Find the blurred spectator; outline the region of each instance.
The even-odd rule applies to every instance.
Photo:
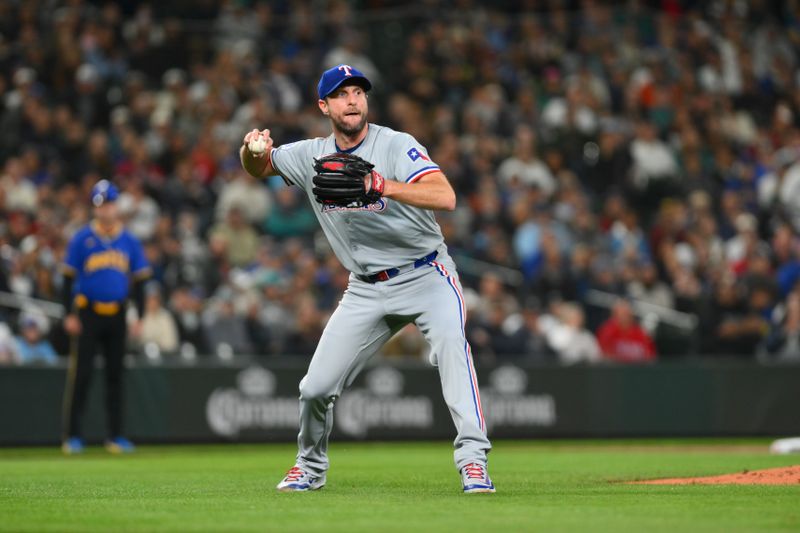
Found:
[[[222,357],[230,355],[252,354],[253,347],[247,334],[245,319],[235,313],[233,294],[231,290],[226,288],[209,304],[202,317],[202,321],[206,344],[212,353]]]
[[[79,119],[90,128],[101,126],[107,123],[108,111],[108,101],[104,97],[103,84],[97,68],[89,63],[84,63],[78,67],[75,73],[74,85],[69,94],[69,101],[73,103]]]
[[[274,270],[264,269],[259,272],[257,283],[261,290],[262,299],[254,316],[251,317],[251,327],[257,326],[262,333],[259,339],[259,347],[262,353],[273,354],[283,353],[289,335],[293,326],[294,320],[292,305],[292,296],[288,289],[288,284],[281,274]]]
[[[479,320],[485,319],[493,313],[494,309],[499,308],[505,317],[517,311],[519,307],[517,300],[508,292],[503,283],[501,278],[495,272],[486,272],[481,276],[479,284],[479,292],[475,295],[476,297],[469,310],[475,318]]]
[[[633,209],[625,209],[621,214],[619,219],[613,222],[608,232],[610,251],[617,257],[624,260],[641,261],[645,261],[650,259],[650,252],[646,237],[639,223],[638,216]]]
[[[2,188],[5,207],[8,211],[23,211],[29,213],[35,212],[37,205],[37,192],[35,184],[28,179],[24,174],[24,166],[20,159],[11,157],[6,161],[3,170],[3,174],[0,178],[0,188]]]
[[[279,188],[275,193],[275,204],[263,222],[263,228],[266,233],[277,238],[298,237],[310,235],[318,226],[314,213],[309,209],[306,201],[301,196],[301,192],[294,187],[279,186]]]
[[[274,100],[277,107],[278,111],[288,113],[295,113],[299,111],[302,103],[303,96],[303,92],[297,85],[291,74],[291,64],[283,57],[278,56],[273,58],[270,63],[264,84],[264,89]]]
[[[234,266],[247,266],[255,260],[258,247],[258,236],[255,230],[247,223],[242,210],[239,206],[232,206],[227,213],[225,220],[215,225],[210,232],[210,239],[221,247],[222,254],[229,265]]]
[[[635,136],[630,145],[632,164],[631,170],[633,186],[639,199],[637,206],[640,210],[651,208],[656,205],[659,199],[674,193],[677,189],[676,181],[678,174],[678,168],[674,153],[670,147],[658,137],[656,127],[651,123],[642,121],[637,124]]]
[[[0,322],[0,366],[7,365],[11,365],[19,363],[18,349],[18,345],[9,326],[4,322]]]
[[[402,357],[419,359],[428,355],[429,351],[429,346],[419,329],[412,324],[409,324],[404,327],[393,337],[386,343],[379,353],[385,357]]]
[[[229,49],[242,46],[246,49],[254,49],[263,39],[263,31],[260,18],[264,14],[260,10],[253,13],[249,5],[241,2],[231,1],[233,2],[224,2],[216,22],[217,47],[221,49]]]
[[[759,244],[757,221],[755,217],[749,213],[740,213],[735,220],[736,235],[727,240],[725,244],[725,257],[732,271],[737,274],[743,274],[746,267],[746,258]]]
[[[240,209],[246,221],[251,224],[258,224],[266,218],[271,208],[272,201],[265,186],[260,181],[243,171],[238,160],[232,158],[227,161],[223,173],[226,177],[226,182],[220,192],[216,205],[216,218],[221,221],[226,219],[229,211],[234,207]]]
[[[38,315],[29,313],[22,313],[20,320],[20,335],[16,337],[17,349],[17,353],[19,360],[22,364],[33,364],[38,363],[53,364],[57,362],[57,356],[53,347],[45,337],[49,325],[46,318],[42,315]]]
[[[624,286],[621,280],[613,260],[608,255],[598,255],[593,258],[591,266],[589,282],[589,288],[612,294],[622,295],[624,291]]]
[[[781,296],[786,296],[793,288],[800,277],[800,258],[798,258],[798,245],[800,244],[790,225],[784,223],[778,226],[775,230],[771,244],[771,248],[775,265],[777,267],[776,278],[779,288]]]
[[[585,187],[597,202],[606,196],[609,190],[621,191],[627,184],[628,171],[631,164],[631,155],[626,148],[625,137],[619,125],[609,124],[601,131],[597,147],[588,145],[584,151],[584,161],[587,168],[579,174]]]
[[[163,197],[167,208],[172,216],[189,211],[194,212],[204,226],[211,222],[210,218],[214,201],[211,193],[196,173],[190,161],[185,159],[178,162],[173,176],[169,178],[165,186]]]
[[[631,298],[640,301],[668,308],[674,308],[674,299],[673,292],[667,284],[659,279],[656,267],[653,263],[649,262],[639,264],[635,268],[635,278],[627,284],[627,295]]]
[[[322,317],[317,308],[313,298],[309,296],[304,296],[297,301],[295,305],[294,314],[295,321],[291,331],[287,337],[284,347],[285,353],[291,355],[309,356],[313,354],[315,350],[323,329],[323,322]]]
[[[474,353],[485,361],[490,362],[503,357],[519,357],[526,354],[528,332],[519,315],[508,316],[500,305],[495,302],[481,318],[475,317],[471,319],[472,324],[468,325],[468,339],[473,349]]]
[[[169,309],[174,317],[181,344],[190,344],[196,352],[203,353],[207,351],[202,325],[201,316],[204,303],[198,293],[185,286],[176,288],[172,293],[169,304]]]
[[[154,235],[160,210],[158,204],[145,192],[143,183],[139,177],[132,177],[126,182],[118,202],[120,213],[132,233],[142,241],[147,241]]]
[[[365,76],[375,84],[380,86],[381,80],[381,75],[379,70],[368,56],[363,53],[365,39],[364,35],[345,26],[352,16],[349,4],[343,2],[331,4],[332,8],[341,10],[342,14],[337,17],[342,25],[338,40],[338,44],[323,58],[321,66],[325,69],[342,64],[347,64],[355,66],[363,72]]]
[[[147,286],[144,315],[141,320],[140,334],[136,340],[142,346],[153,344],[158,347],[160,353],[174,353],[178,351],[179,345],[179,334],[176,322],[171,313],[162,306],[162,300],[159,288],[154,283]]]
[[[566,364],[573,364],[582,362],[595,363],[602,359],[601,350],[593,334],[584,327],[584,313],[578,304],[566,303],[555,304],[553,314],[542,315],[538,320],[537,328],[545,338],[548,346],[557,354],[559,362]]]
[[[584,135],[591,135],[597,130],[598,124],[597,116],[593,108],[596,104],[583,86],[577,84],[567,85],[565,97],[559,95],[549,99],[542,110],[542,122],[551,137],[568,130],[576,130]],[[550,69],[548,75],[554,77],[561,76],[557,71]]]
[[[770,326],[762,313],[768,309],[770,302],[769,292],[762,288],[754,288],[749,295],[746,288],[736,283],[732,276],[725,276],[717,286],[709,311],[703,318],[701,329],[710,333],[703,336],[705,352],[710,354],[725,355],[752,356],[761,340],[765,338]],[[749,303],[759,305],[759,309],[748,307]]]
[[[510,186],[517,184],[536,187],[542,191],[545,197],[550,197],[555,190],[556,186],[555,180],[547,166],[536,157],[535,134],[529,126],[522,125],[517,128],[514,141],[514,150],[512,156],[504,160],[498,168],[497,173],[499,178],[506,184]]]
[[[785,305],[780,306],[773,315],[770,334],[766,341],[764,348],[765,355],[761,359],[785,361],[800,361],[800,291],[796,287],[788,296]]]
[[[545,306],[552,302],[564,300],[575,300],[577,295],[575,288],[575,282],[572,277],[572,273],[567,266],[561,249],[566,243],[558,241],[553,231],[545,231],[542,236],[541,246],[542,254],[541,263],[535,275],[535,279],[532,283],[532,292],[541,304]]]
[[[800,231],[800,155],[795,149],[794,153],[788,152],[781,155],[782,159],[779,163],[777,182],[777,197],[779,205],[789,218],[794,227],[795,231]]]
[[[597,331],[597,339],[605,358],[613,361],[625,363],[638,363],[656,360],[656,350],[654,342],[650,336],[637,322],[629,302],[624,299],[618,299],[612,307],[611,316]]]

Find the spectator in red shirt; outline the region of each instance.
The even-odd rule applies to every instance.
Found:
[[[610,360],[625,363],[633,363],[656,360],[656,349],[653,340],[647,332],[637,323],[630,304],[627,300],[620,299],[613,305],[611,317],[598,328],[597,337],[604,357]]]

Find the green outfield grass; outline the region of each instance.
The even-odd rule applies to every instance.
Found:
[[[57,449],[0,449],[0,531],[413,531],[471,531],[494,532],[573,530],[588,531],[800,531],[800,486],[629,486],[619,481],[670,476],[707,475],[798,464],[800,456],[771,456],[766,453],[767,441],[710,441],[497,442],[491,455],[490,470],[499,492],[493,495],[462,495],[449,443],[334,443],[331,450],[332,465],[324,491],[296,494],[277,493],[273,487],[291,465],[295,447],[288,445],[172,446],[141,446],[136,455],[111,457],[98,447],[79,457],[62,457]]]

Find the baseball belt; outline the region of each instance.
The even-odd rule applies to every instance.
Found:
[[[124,302],[112,302],[90,301],[83,294],[77,296],[75,300],[76,304],[79,309],[91,308],[98,315],[110,316],[115,315],[124,308]]]
[[[415,269],[428,264],[436,258],[438,254],[438,251],[434,251],[429,254],[408,264],[384,270],[374,274],[368,275],[358,275],[357,277],[363,281],[370,283],[374,283],[388,280],[401,274]]]

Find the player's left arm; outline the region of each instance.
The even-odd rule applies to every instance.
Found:
[[[440,170],[426,174],[414,182],[408,183],[391,180],[385,180],[383,196],[416,207],[432,210],[454,211],[456,204],[456,195],[446,176]]]

